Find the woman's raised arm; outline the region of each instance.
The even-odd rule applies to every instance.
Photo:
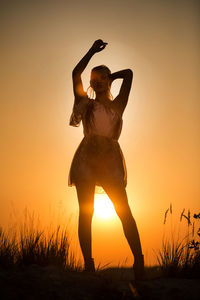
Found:
[[[122,115],[125,108],[127,104],[130,91],[132,83],[133,75],[133,71],[130,69],[125,69],[111,74],[110,77],[112,81],[119,78],[119,79],[122,78],[123,80],[119,93],[115,99],[114,98],[113,103],[117,106],[120,113]]]
[[[79,62],[75,67],[72,72],[73,85],[73,89],[75,98],[76,99],[74,100],[79,102],[80,98],[85,96],[86,94],[85,90],[84,92],[81,76],[81,75],[84,70],[92,57],[96,52],[98,52],[102,51],[106,46],[108,44],[99,39],[94,42],[92,46],[82,59]]]

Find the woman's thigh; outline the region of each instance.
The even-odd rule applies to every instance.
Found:
[[[76,188],[79,206],[80,212],[89,213],[93,213],[94,209],[94,201],[95,183],[91,180],[82,180],[77,182],[76,183]]]
[[[127,213],[131,213],[130,208],[128,203],[128,199],[126,191],[123,180],[119,181],[115,181],[111,180],[110,182],[104,182],[102,185],[103,188],[112,202],[115,208],[116,212],[120,217],[126,215]]]

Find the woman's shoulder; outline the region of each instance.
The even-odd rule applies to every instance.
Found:
[[[111,107],[117,114],[122,121],[122,118],[123,112],[120,106],[119,104],[118,106],[118,103],[113,101],[112,100]]]
[[[117,95],[115,98],[115,99],[112,100],[112,104],[115,110],[117,111],[121,118],[122,118],[126,105],[124,105],[123,99],[119,96],[121,95]]]
[[[76,105],[80,105],[78,104],[82,105],[87,104],[89,103],[91,99],[88,97],[87,93],[82,94],[84,95],[75,96],[74,100],[74,104]]]
[[[70,119],[70,125],[75,127],[79,126],[81,121],[85,115],[85,114],[87,110],[88,104],[89,104],[91,99],[88,98],[88,96],[82,96],[80,97],[75,97],[74,101],[73,110]]]

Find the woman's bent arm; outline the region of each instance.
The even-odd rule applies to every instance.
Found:
[[[122,70],[115,72],[110,75],[110,77],[112,80],[113,82],[113,80],[123,78],[123,79],[128,76],[131,76],[133,73],[131,69],[126,69]]]
[[[119,93],[115,99],[113,101],[118,107],[119,110],[121,114],[122,115],[125,108],[127,104],[130,91],[132,83],[133,75],[133,71],[130,69],[125,69],[111,74],[110,77],[112,81],[119,78],[119,79],[122,78],[123,80]]]
[[[86,92],[84,91],[82,82],[81,75],[84,70],[92,57],[96,52],[100,52],[101,51],[106,47],[107,43],[104,42],[100,39],[94,42],[92,46],[82,59],[79,62],[75,67],[73,70],[72,74],[73,84],[73,89],[75,97],[75,102],[79,102],[80,98],[86,96]]]

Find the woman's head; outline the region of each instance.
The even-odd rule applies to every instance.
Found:
[[[94,95],[94,91],[96,94],[101,93],[105,93],[107,94],[109,99],[111,99],[113,98],[110,92],[111,84],[112,82],[110,78],[111,71],[110,70],[107,66],[103,65],[100,65],[95,67],[91,70],[90,85],[91,89],[92,88]]]

